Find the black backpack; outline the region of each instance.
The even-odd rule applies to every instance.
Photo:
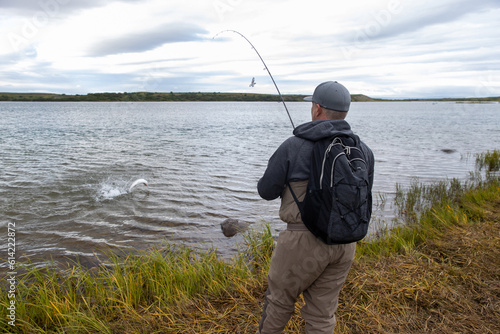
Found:
[[[300,210],[302,221],[313,234],[327,244],[344,244],[358,241],[364,238],[367,233],[372,210],[371,205],[371,188],[369,184],[368,163],[364,154],[360,147],[359,137],[355,135],[343,135],[320,140],[314,143],[310,168],[310,176],[305,197],[300,203],[289,185],[292,195]]]

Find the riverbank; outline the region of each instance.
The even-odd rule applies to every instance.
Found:
[[[336,333],[500,333],[500,237],[500,187],[490,189],[489,200],[479,200],[477,204],[468,203],[474,208],[464,206],[459,209],[451,206],[434,209],[430,214],[436,222],[446,225],[432,232],[435,237],[428,237],[413,246],[403,246],[397,250],[380,255],[359,256],[350,273],[347,283],[341,293]],[[484,196],[483,189],[470,196],[475,199]]]
[[[401,220],[398,226],[390,230],[382,230],[376,235],[358,244],[356,259],[340,298],[336,333],[491,333],[500,331],[500,210],[499,151],[478,156],[475,182],[461,184],[455,180],[427,186],[416,184],[406,191],[399,189],[396,202]],[[274,233],[269,226],[266,230],[247,233],[245,248],[230,262],[222,260],[215,251],[199,253],[186,248],[170,247],[127,256],[111,256],[90,271],[77,264],[63,272],[51,269],[29,268],[27,273],[19,276],[16,288],[15,327],[8,324],[9,293],[2,287],[0,298],[0,328],[7,333],[255,333],[260,317],[268,267],[274,245]],[[296,311],[286,329],[286,333],[300,333],[304,324],[298,313],[303,301],[299,300]],[[480,176],[486,168],[486,177]]]

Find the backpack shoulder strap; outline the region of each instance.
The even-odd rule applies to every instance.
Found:
[[[289,182],[287,182],[287,185],[293,198],[299,209],[302,215],[302,202],[299,201]]]
[[[299,209],[300,213],[302,214],[302,204],[298,199],[298,198],[293,190],[293,188],[291,187],[289,179],[288,174],[290,171],[290,161],[288,161],[287,172],[286,180],[285,184],[289,189],[292,196]],[[299,153],[302,147],[305,143],[307,141],[311,142],[314,144],[315,142],[304,138],[303,137],[304,141],[300,146],[295,155],[292,166],[294,166],[295,165],[298,158]]]

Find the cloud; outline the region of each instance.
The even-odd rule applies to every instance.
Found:
[[[453,3],[445,4],[437,2],[430,3],[428,7],[412,8],[404,8],[405,4],[401,9],[401,20],[397,16],[393,22],[389,22],[387,29],[381,29],[380,33],[374,35],[372,39],[381,39],[400,36],[409,33],[417,33],[418,31],[439,25],[445,25],[460,20],[465,16],[469,16],[493,8],[497,8],[498,4],[495,0],[482,0],[476,1],[464,0],[458,1],[454,0]],[[379,20],[383,19],[381,15]]]
[[[2,0],[0,3],[0,8],[5,12],[7,11],[12,14],[21,15],[31,15],[38,11],[45,11],[51,13],[57,12],[68,13],[80,10],[104,6],[110,3],[106,0],[41,0],[37,1],[29,0]],[[141,0],[118,0],[114,2],[133,3],[137,3]]]
[[[148,31],[138,32],[118,37],[114,39],[100,41],[91,47],[88,56],[104,56],[116,54],[142,52],[154,49],[164,44],[171,43],[198,41],[206,39],[200,35],[209,33],[205,29],[193,24],[179,22],[174,23],[169,23]]]
[[[398,41],[405,39],[420,40],[422,32],[433,31],[424,39],[432,43],[440,43],[448,37],[440,32],[449,29],[456,23],[459,29],[463,28],[465,22],[471,22],[475,14],[482,14],[493,9],[498,9],[498,0],[478,0],[472,2],[468,0],[408,2],[404,1],[392,0],[385,6],[364,13],[346,20],[345,24],[346,28],[339,32],[329,36],[331,40],[334,40],[343,45],[362,45],[367,46],[372,42]],[[438,27],[443,30],[438,31]]]

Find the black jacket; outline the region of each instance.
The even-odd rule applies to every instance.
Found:
[[[272,200],[281,196],[287,184],[292,182],[308,180],[312,149],[315,141],[324,138],[332,137],[339,133],[346,134],[353,134],[349,124],[344,120],[319,120],[305,123],[297,127],[293,132],[294,136],[289,138],[283,142],[269,160],[267,168],[263,176],[259,181],[257,186],[259,194],[263,199]],[[374,164],[374,157],[372,152],[367,145],[361,142],[361,147],[365,155],[369,168],[369,174],[370,190],[373,184]]]

